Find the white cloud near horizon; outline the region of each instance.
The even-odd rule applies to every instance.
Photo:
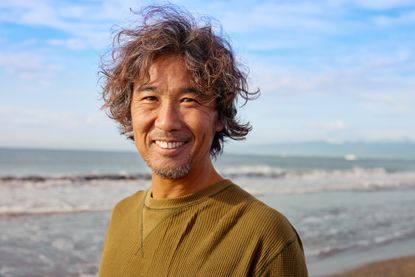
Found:
[[[36,109],[29,109],[22,107],[16,107],[0,106],[0,123],[3,127],[2,136],[0,136],[0,146],[15,147],[42,147],[72,149],[104,149],[108,148],[113,149],[124,150],[133,149],[129,142],[123,137],[119,133],[113,121],[106,117],[104,113],[92,112],[85,115],[80,115],[75,112],[61,111],[47,111]],[[106,137],[101,137],[104,132]]]

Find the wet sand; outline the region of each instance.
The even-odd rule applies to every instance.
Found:
[[[355,269],[341,274],[331,275],[331,277],[358,277],[362,276],[369,277],[411,277],[415,276],[415,256],[410,256],[408,257],[404,257],[386,260],[372,263],[359,267]]]

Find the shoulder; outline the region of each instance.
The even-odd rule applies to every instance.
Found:
[[[133,194],[126,197],[121,200],[115,205],[114,210],[122,210],[130,208],[135,205],[139,202],[144,199],[146,191],[138,191],[134,193]]]
[[[141,213],[139,211],[142,207],[142,203],[141,199],[144,199],[145,193],[144,191],[139,191],[123,199],[116,204],[112,211],[112,214],[109,223],[107,234],[107,240],[112,240],[110,239],[114,237],[118,237],[124,232],[130,230],[129,226],[138,226],[139,217]]]
[[[250,203],[249,208],[246,212],[246,216],[251,223],[249,225],[253,232],[259,235],[261,239],[268,241],[275,246],[282,248],[284,248],[286,244],[290,243],[297,238],[297,234],[294,228],[290,222],[283,214],[259,200],[256,199]]]
[[[271,273],[268,276],[281,276],[280,272],[286,272],[290,274],[281,274],[285,276],[307,276],[307,271],[305,263],[304,254],[301,240],[297,232],[291,223],[283,214],[247,193],[245,192],[250,200],[243,214],[240,219],[240,225],[243,226],[245,237],[251,241],[256,241],[255,252],[257,261],[255,271],[259,275]]]
[[[133,213],[141,207],[144,200],[145,195],[146,191],[138,191],[133,194],[123,199],[116,204],[112,211],[112,217],[111,221],[119,219],[128,215],[129,214]]]
[[[260,258],[256,268],[256,276],[308,276],[303,247],[302,242],[296,230],[286,217],[277,211],[260,202],[257,209],[262,211],[259,214],[257,223],[259,226],[261,236],[260,240],[262,245],[261,258]]]
[[[239,220],[242,226],[244,226],[245,233],[254,237],[258,240],[262,242],[264,246],[268,245],[276,253],[281,251],[290,244],[297,240],[301,247],[301,242],[296,230],[288,219],[280,212],[264,203],[247,192],[235,185],[228,191],[232,194],[237,193],[240,201],[245,203],[244,211],[240,216]]]
[[[278,239],[287,240],[296,236],[296,231],[286,217],[278,211],[259,200],[238,186],[236,185],[231,185],[226,193],[233,199],[233,204],[237,206],[244,206],[244,212],[241,214],[240,221],[246,221],[245,227],[249,230],[263,236],[277,237]]]

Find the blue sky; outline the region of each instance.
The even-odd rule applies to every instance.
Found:
[[[252,89],[261,88],[262,96],[241,109],[240,117],[251,122],[254,128],[244,145],[280,142],[295,142],[319,140],[338,143],[348,141],[415,141],[415,2],[402,0],[306,1],[190,1],[172,1],[196,14],[211,16],[219,21],[232,44],[239,60],[250,68],[250,85]],[[1,125],[0,146],[129,150],[133,146],[119,135],[116,127],[100,109],[100,89],[97,72],[101,55],[108,51],[116,25],[130,24],[136,19],[130,8],[137,10],[147,4],[161,2],[149,1],[69,1],[16,0],[0,2],[0,121]]]

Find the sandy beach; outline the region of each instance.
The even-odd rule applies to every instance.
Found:
[[[333,275],[330,277],[358,277],[362,276],[369,277],[373,276],[374,277],[410,277],[415,276],[415,256],[411,256],[405,257],[391,259],[372,263],[365,265],[344,273]]]

